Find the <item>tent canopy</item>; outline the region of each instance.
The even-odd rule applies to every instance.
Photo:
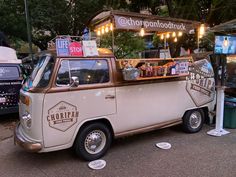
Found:
[[[181,31],[185,33],[189,33],[189,31],[197,28],[200,26],[200,22],[181,19],[166,17],[162,17],[154,15],[140,14],[141,13],[128,12],[113,10],[104,10],[106,11],[101,11],[94,16],[89,20],[89,27],[94,30],[101,28],[107,25],[112,24],[115,29],[131,30],[138,31],[142,28],[144,28],[146,32],[147,31],[152,32],[174,32]]]
[[[223,23],[222,23],[211,28],[211,31],[214,32],[222,33],[231,34],[236,34],[236,19],[233,19],[233,20]]]

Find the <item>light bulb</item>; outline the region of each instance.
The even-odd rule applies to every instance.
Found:
[[[140,36],[142,36],[143,37],[145,33],[143,26],[140,31]]]
[[[102,35],[103,34],[105,33],[104,26],[101,31]]]
[[[174,42],[177,42],[177,37],[175,37],[174,40]]]
[[[179,30],[178,35],[179,37],[183,35],[184,34],[180,31]]]
[[[113,24],[111,22],[110,27],[111,32],[113,29]]]
[[[203,36],[205,32],[205,28],[204,24],[201,24],[199,30],[199,36]]]
[[[97,35],[100,36],[101,35],[101,31],[99,30],[97,30]]]
[[[167,32],[166,38],[169,38],[170,36],[169,32],[168,34]]]
[[[105,31],[106,33],[109,32],[109,29],[107,25],[105,28]]]
[[[163,35],[162,33],[160,38],[163,40],[164,38],[164,33]]]
[[[176,32],[173,32],[172,35],[172,37],[176,37]]]

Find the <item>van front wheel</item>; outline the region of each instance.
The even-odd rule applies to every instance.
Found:
[[[195,133],[201,130],[203,126],[204,120],[204,112],[200,109],[194,109],[196,110],[191,110],[187,111],[183,117],[183,128],[185,132],[191,133]]]
[[[101,123],[92,123],[83,128],[82,129],[77,136],[76,140],[75,141],[74,148],[77,155],[88,161],[99,159],[101,157],[106,153],[110,146],[111,142],[111,134],[109,128],[105,125]]]

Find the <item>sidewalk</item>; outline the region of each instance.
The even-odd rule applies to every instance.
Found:
[[[4,140],[13,136],[14,126],[15,128],[16,123],[18,120],[18,115],[16,114],[8,114],[10,115],[1,116],[0,123],[0,141]]]

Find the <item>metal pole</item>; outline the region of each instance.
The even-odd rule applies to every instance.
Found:
[[[114,50],[114,30],[112,30],[112,49],[113,55],[115,51]]]
[[[28,4],[27,0],[24,0],[25,8],[26,17],[27,31],[28,38],[29,48],[29,53],[31,57],[31,64],[32,70],[34,66],[33,59],[32,46],[31,33],[30,20],[29,22],[30,18],[29,20]]]

